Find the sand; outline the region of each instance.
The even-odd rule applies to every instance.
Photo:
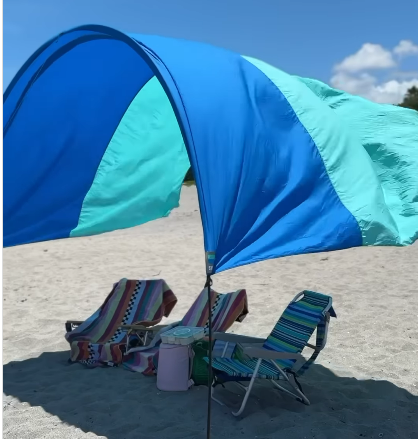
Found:
[[[135,228],[93,237],[41,243],[4,250],[3,346],[4,378],[4,437],[8,439],[63,438],[154,439],[205,438],[206,387],[196,387],[186,393],[163,393],[156,388],[156,379],[129,372],[119,368],[89,370],[79,365],[68,365],[68,346],[64,338],[64,321],[70,318],[84,319],[97,309],[115,281],[121,278],[165,278],[180,300],[170,317],[169,322],[181,318],[202,288],[205,278],[202,232],[195,188],[183,188],[180,208],[169,217]],[[224,292],[246,287],[248,293],[250,314],[244,322],[233,325],[232,332],[262,336],[266,336],[288,302],[303,288],[332,294],[338,318],[332,320],[328,343],[318,362],[301,381],[312,405],[304,406],[264,384],[257,385],[242,418],[233,418],[229,409],[239,407],[239,388],[232,384],[216,392],[230,407],[213,406],[212,438],[282,438],[287,439],[418,438],[418,245],[405,248],[362,248],[324,254],[306,255],[263,262],[216,275],[213,288]]]

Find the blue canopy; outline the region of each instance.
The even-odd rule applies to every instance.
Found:
[[[411,110],[379,105],[331,89],[323,84],[288,75],[260,61],[205,44],[147,35],[128,35],[104,26],[88,25],[64,32],[41,47],[20,70],[4,94],[4,245],[9,246],[65,237],[89,235],[137,225],[166,215],[177,205],[184,176],[191,163],[196,179],[206,252],[214,252],[214,272],[270,258],[303,253],[334,250],[363,245],[406,245],[418,238],[418,144],[417,115]],[[378,131],[370,137],[374,124],[386,121],[387,132]],[[352,119],[342,112],[348,105],[354,106]]]

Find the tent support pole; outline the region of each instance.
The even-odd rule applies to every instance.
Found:
[[[209,318],[208,316],[208,329],[209,347],[208,358],[209,362],[208,367],[208,391],[207,414],[207,439],[211,439],[211,413],[212,399],[211,388],[213,383],[212,358],[212,315],[211,294],[211,290],[212,280],[210,274],[208,274],[206,284],[205,286],[207,289]]]

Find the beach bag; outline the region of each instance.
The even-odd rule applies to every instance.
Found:
[[[193,351],[190,345],[179,345],[162,343],[159,348],[159,357],[157,375],[157,389],[164,391],[187,391],[193,384],[191,377],[192,364],[193,360]]]
[[[205,360],[209,355],[209,341],[201,340],[194,343],[192,346],[194,353],[192,370],[192,374],[191,376],[195,386],[203,385],[207,386],[209,377],[208,364]],[[237,353],[237,344],[231,342],[227,343],[217,339],[212,345],[212,353],[213,357],[217,357],[232,358],[233,355]]]
[[[193,343],[192,348],[194,353],[192,369],[192,374],[191,376],[195,386],[203,385],[208,386],[208,365],[204,358],[208,356],[209,352],[208,353],[209,343],[206,341],[196,341],[198,342]]]

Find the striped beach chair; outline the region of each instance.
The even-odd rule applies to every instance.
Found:
[[[134,280],[122,279],[114,284],[113,288],[99,309],[85,321],[67,321],[66,325],[67,331],[65,337],[71,348],[70,357],[70,362],[79,362],[89,367],[108,366],[120,365],[127,348],[128,334],[129,328],[136,327],[145,329],[149,327],[156,327],[163,317],[168,317],[177,302],[177,298],[164,280]]]
[[[209,311],[211,312],[212,318],[212,327],[214,331],[226,331],[232,326],[234,322],[242,322],[248,313],[248,306],[246,290],[242,289],[229,293],[221,294],[211,289],[210,307],[208,303],[207,291],[205,288],[199,295],[191,307],[182,320],[159,330],[155,335],[150,345],[143,347],[142,346],[129,349],[124,359],[123,366],[127,369],[135,372],[139,372],[150,376],[155,375],[158,367],[159,347],[161,343],[161,334],[175,326],[184,326],[203,327],[207,336],[208,330]]]
[[[214,375],[214,382],[212,387],[212,398],[217,402],[223,405],[213,394],[216,385],[231,381],[235,382],[244,389],[245,395],[238,413],[233,411],[233,415],[238,416],[242,414],[253,386],[255,379],[268,379],[279,389],[293,396],[305,404],[310,404],[297,378],[305,373],[314,362],[326,343],[329,320],[336,315],[332,307],[332,297],[311,291],[303,291],[296,296],[288,306],[276,324],[270,335],[265,339],[222,333],[214,333],[215,344],[212,363]],[[312,354],[308,360],[301,354],[306,347],[313,349]],[[312,345],[308,343],[316,328],[316,344]],[[281,386],[277,381],[285,381],[288,388]],[[248,387],[243,385],[243,381],[249,381]]]

